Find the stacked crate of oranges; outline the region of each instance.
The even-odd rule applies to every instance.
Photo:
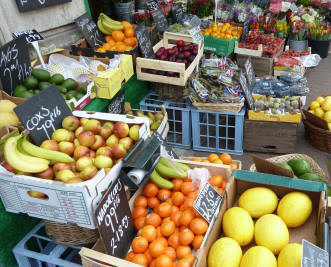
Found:
[[[240,38],[243,29],[242,27],[232,26],[227,22],[222,24],[212,23],[209,26],[209,27],[201,31],[202,34],[211,36],[215,37],[229,40],[236,39]]]

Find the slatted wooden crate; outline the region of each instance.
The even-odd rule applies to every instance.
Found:
[[[296,151],[297,134],[298,124],[294,123],[278,122],[256,121],[245,120],[244,133],[244,150],[249,151],[271,153],[292,153]]]

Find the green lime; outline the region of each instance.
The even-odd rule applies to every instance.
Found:
[[[50,83],[54,83],[54,84],[58,85],[62,84],[64,80],[64,76],[60,74],[57,73],[57,74],[52,75],[50,79]]]
[[[42,90],[37,89],[35,91],[34,89],[34,94],[36,94],[40,92]]]
[[[75,91],[74,93],[71,91],[69,91],[66,95],[66,99],[69,100],[75,97]]]
[[[81,93],[85,95],[87,91],[87,88],[88,87],[84,86],[80,88],[79,91]]]
[[[50,78],[50,73],[48,71],[41,69],[33,69],[31,72],[32,76],[33,76],[40,81],[48,81]]]
[[[15,87],[14,92],[14,96],[19,97],[19,95],[25,92],[26,90],[27,92],[27,88],[23,85],[19,85]]]
[[[62,85],[57,85],[58,89],[62,94],[66,94],[67,92],[67,88]]]
[[[34,89],[38,87],[38,81],[35,77],[31,76],[29,77],[28,77],[24,80],[24,84],[26,87],[26,88],[30,89]]]
[[[82,98],[82,96],[83,98],[85,94],[83,94],[79,92],[78,91],[75,95],[75,99],[78,100]]]
[[[306,173],[302,175],[301,174],[300,179],[301,179],[313,181],[319,182],[321,181],[319,176],[315,174],[311,173]]]
[[[26,98],[32,98],[30,97],[34,96],[33,91],[31,90],[27,90],[29,91],[25,91],[22,95],[21,97]]]
[[[39,85],[39,90],[41,91],[50,86],[52,84],[48,82],[40,82]]]
[[[61,84],[69,90],[72,90],[76,88],[78,84],[77,83],[76,81],[70,78],[69,78],[65,80],[63,80],[65,81]]]
[[[311,171],[311,170],[310,166],[308,162],[302,159],[292,159],[287,162],[288,164],[292,169],[295,175],[299,177],[304,174],[306,173],[310,173]]]
[[[288,164],[284,163],[277,163],[277,165],[288,170],[292,171],[292,169]]]

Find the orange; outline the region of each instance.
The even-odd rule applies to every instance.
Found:
[[[194,238],[194,234],[190,229],[186,228],[184,230],[179,233],[179,240],[182,246],[183,245],[190,245],[192,242]]]
[[[134,37],[135,35],[135,33],[133,29],[132,28],[130,29],[125,29],[124,32],[125,37]]]
[[[200,162],[210,163],[210,161],[206,159],[204,159]]]
[[[188,261],[190,264],[190,266],[194,266],[193,265],[196,259],[196,256],[192,254],[188,255],[183,258]]]
[[[179,206],[184,203],[185,198],[184,194],[180,192],[175,192],[172,196],[172,201],[174,205]]]
[[[173,205],[172,198],[167,198],[165,202],[170,203],[168,204]]]
[[[170,190],[166,189],[160,189],[157,196],[160,199],[158,200],[165,201],[169,198],[171,197],[171,193]]]
[[[201,162],[201,159],[196,157],[191,159],[193,160],[191,161]]]
[[[224,189],[225,189],[227,184],[227,180],[223,180],[221,188],[222,187]]]
[[[143,208],[147,207],[147,198],[143,196],[139,196],[135,199],[134,203],[134,207],[139,207],[137,206],[143,207],[145,207]]]
[[[162,227],[158,226],[156,229],[157,234],[157,238],[159,237],[163,237],[162,236],[160,228]]]
[[[104,43],[102,47],[106,50],[110,50],[111,46],[112,45],[108,43]]]
[[[143,253],[147,250],[148,246],[148,242],[146,238],[139,236],[141,237],[135,237],[132,242],[131,246],[134,253]]]
[[[192,244],[193,248],[195,248],[197,250],[200,248],[204,238],[204,235],[196,235],[193,240]]]
[[[187,195],[187,198],[194,199],[194,201],[197,197],[199,192],[199,190],[196,190],[192,192]]]
[[[116,41],[122,41],[125,37],[125,36],[122,31],[116,30],[112,32],[112,36],[115,42]]]
[[[191,248],[188,246],[184,246],[180,245],[182,246],[178,246],[176,250],[177,257],[178,259],[182,259],[186,256],[190,254],[192,254]]]
[[[155,258],[165,253],[166,247],[160,240],[156,239],[157,240],[152,241],[149,246],[149,251],[152,257]]]
[[[189,208],[193,209],[193,206],[195,199],[189,198],[187,198],[184,203],[184,205],[183,203],[185,209],[191,209]]]
[[[135,43],[134,45],[137,45],[138,43],[138,41],[136,37],[132,37],[132,38]]]
[[[106,52],[106,50],[102,47],[99,48],[95,51],[100,52]]]
[[[148,260],[146,256],[147,255],[141,254],[136,254],[131,261],[134,263],[144,266],[148,266]]]
[[[218,188],[217,191],[220,195],[223,195],[224,192],[224,188]]]
[[[219,158],[221,159],[223,163],[227,165],[231,164],[232,160],[232,158],[229,154],[225,153],[224,153],[222,154],[221,154]]]
[[[171,217],[171,219],[175,224],[176,227],[179,227],[181,224],[180,220],[181,216],[182,211],[181,213],[181,211],[177,211],[172,213],[170,219]]]
[[[132,29],[133,28],[132,24],[127,21],[123,21],[121,22],[124,27],[124,29]]]
[[[161,242],[166,248],[168,245],[167,239],[164,237],[157,237],[159,238],[155,239],[155,241]]]
[[[176,267],[190,267],[192,266],[189,261],[188,259],[184,259],[184,258],[180,260],[176,262],[177,263],[173,266]]]
[[[172,259],[170,260],[174,261],[176,258],[176,252],[174,248],[169,246],[169,247],[166,248],[165,255],[166,255]]]
[[[172,207],[169,203],[165,202],[163,203],[161,203],[158,207],[158,212],[159,216],[163,218],[168,217],[171,215]]]
[[[145,217],[139,217],[134,220],[134,225],[137,230],[140,230],[145,224]]]
[[[209,181],[210,185],[217,187],[221,187],[222,185],[223,178],[222,175],[215,175],[217,176],[213,176],[209,178]]]
[[[173,189],[171,190],[176,191],[180,191],[181,186],[183,182],[183,180],[181,179],[174,179],[172,180],[171,180],[174,185]]]
[[[114,41],[113,37],[111,35],[107,35],[106,34],[105,39],[108,44],[110,41]]]
[[[143,217],[147,215],[147,210],[145,208],[141,207],[135,207],[132,213],[132,218],[135,219],[139,217]]]
[[[157,257],[155,261],[155,267],[171,267],[173,266],[173,262],[171,258],[169,256],[165,255],[161,255]]]
[[[192,183],[190,182],[184,182],[181,186],[181,191],[184,195],[188,195],[190,192],[194,191],[194,188]]]
[[[149,249],[147,249],[144,253],[144,254],[147,258],[148,259],[148,263],[152,263],[150,262],[154,259],[153,258],[150,253]]]
[[[186,209],[188,210],[184,210],[181,215],[180,219],[181,225],[186,226],[188,226],[195,216],[194,215],[193,211],[190,209]]]
[[[155,267],[155,261],[157,260],[153,259],[150,263],[149,267]]]
[[[201,235],[205,234],[207,230],[209,225],[208,224],[204,219],[199,218],[195,218],[191,221],[190,225],[190,229],[194,232],[193,233],[197,235]]]
[[[133,48],[131,46],[127,46],[126,44],[124,52],[125,51],[129,51]]]
[[[126,45],[124,44],[116,44],[116,47],[117,51],[122,52],[126,51]]]
[[[234,170],[238,168],[236,164],[231,163],[230,166],[231,172]]]
[[[124,44],[131,47],[135,45],[135,41],[131,38],[125,38],[123,42],[124,42]]]
[[[217,159],[211,163],[218,164],[223,164],[223,161],[220,159]]]
[[[174,233],[176,227],[174,222],[170,220],[169,221],[165,221],[161,224],[161,228],[160,230],[162,235],[166,237],[168,237]]]
[[[208,158],[209,161],[212,162],[219,158],[217,154],[213,153],[209,155]]]
[[[147,199],[148,207],[152,208],[153,209],[157,207],[160,203],[159,199],[156,197],[151,197]]]
[[[128,253],[127,254],[125,258],[125,260],[129,261],[133,261],[132,260],[135,255],[133,251],[131,251]]]
[[[169,246],[170,246],[175,249],[180,246],[179,237],[179,233],[175,233],[173,234],[168,238],[168,242]]]
[[[146,197],[155,197],[157,195],[158,191],[159,191],[157,186],[155,184],[151,183],[150,183],[148,184],[147,184],[143,190],[142,195],[144,195]]]
[[[147,215],[145,219],[145,225],[151,225],[155,227],[155,228],[159,226],[161,224],[162,220],[158,214],[154,213],[151,213]]]
[[[141,236],[146,238],[148,242],[151,242],[156,239],[157,235],[156,228],[153,226],[151,225],[147,225],[145,226],[140,230],[141,232]]]
[[[172,206],[172,210],[171,214],[175,213],[175,212],[179,211],[179,208],[177,206],[173,205]]]

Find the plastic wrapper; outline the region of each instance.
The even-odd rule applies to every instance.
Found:
[[[192,79],[190,82],[191,87],[192,87],[201,100],[204,100],[209,97],[209,93],[208,88],[207,88],[197,79]]]
[[[307,83],[307,79],[301,75],[291,72],[285,72],[287,73],[282,73],[280,76],[280,80],[285,83],[289,85],[293,85],[297,84],[306,85]]]
[[[212,58],[208,59],[202,58],[201,68],[207,68],[209,67],[214,68],[220,68],[224,69],[227,63],[227,59],[226,57],[222,57],[220,58]]]
[[[307,86],[297,85],[293,85],[289,87],[291,95],[292,96],[304,96],[309,94],[310,90]]]
[[[255,98],[254,105],[254,111],[259,112],[263,112],[267,114],[282,115],[283,115],[287,112],[293,114],[299,113],[300,111],[300,99],[297,97],[273,98],[275,97],[270,96],[268,97],[263,96]]]
[[[194,168],[192,171],[192,169],[188,171],[188,178],[191,179],[192,179],[192,183],[195,188],[203,188],[203,187],[208,181],[211,176],[211,174],[208,169],[204,168]]]
[[[290,96],[290,91],[289,86],[281,81],[277,80],[272,80],[271,84],[273,95],[276,97],[283,98],[287,96]]]
[[[321,59],[320,55],[316,54],[310,54],[312,55],[308,55],[300,58],[304,67],[315,67],[320,63]]]

